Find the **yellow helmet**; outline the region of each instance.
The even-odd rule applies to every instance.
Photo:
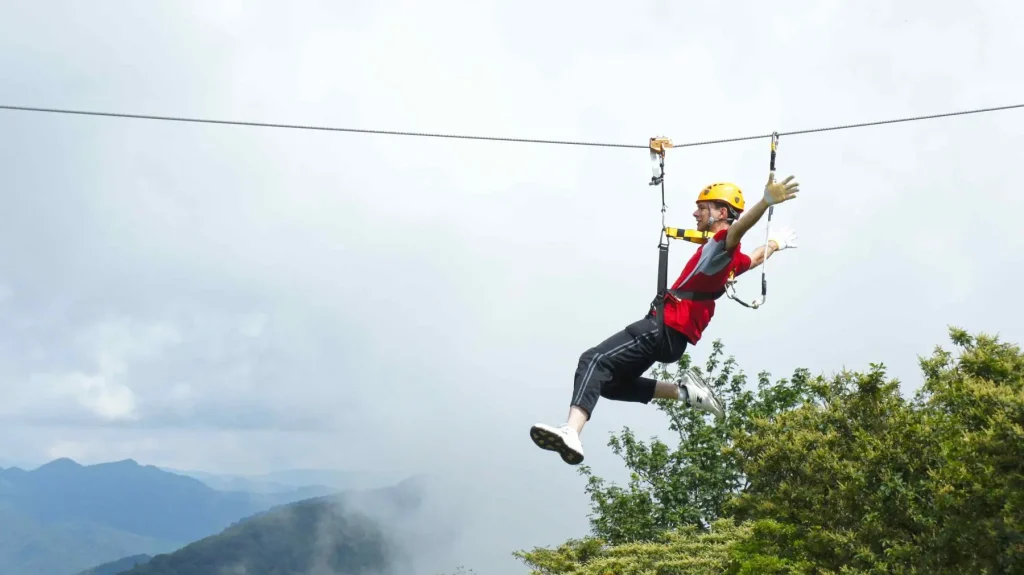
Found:
[[[709,185],[702,190],[698,196],[697,201],[716,201],[725,203],[737,210],[741,212],[745,209],[745,203],[742,191],[736,184],[726,182],[724,183],[714,183]]]

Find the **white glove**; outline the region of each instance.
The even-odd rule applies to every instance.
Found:
[[[793,180],[792,174],[780,182],[774,182],[774,172],[770,172],[768,180],[764,190],[764,201],[767,206],[772,206],[795,198],[799,190],[799,184]]]
[[[774,242],[777,246],[776,251],[780,251],[789,248],[797,248],[797,236],[796,232],[789,228],[781,228],[770,236],[768,242]]]

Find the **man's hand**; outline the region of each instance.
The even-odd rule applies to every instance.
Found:
[[[762,216],[770,206],[794,199],[799,191],[799,184],[793,180],[793,176],[789,176],[781,182],[775,183],[774,178],[774,172],[770,172],[768,182],[765,187],[763,199],[749,206],[737,221],[729,227],[726,240],[726,250],[731,250],[740,244],[741,239],[746,233]]]
[[[781,228],[769,237],[769,246],[773,243],[776,244],[771,248],[775,251],[780,251],[789,248],[797,248],[797,236],[796,232],[789,228]]]
[[[767,246],[760,246],[753,251],[750,256],[751,263],[747,271],[761,265],[767,258],[772,256],[775,252],[790,248],[797,248],[797,236],[794,231],[788,228],[781,228],[768,238]]]
[[[795,198],[799,190],[799,184],[793,180],[794,176],[791,175],[781,182],[774,182],[774,172],[770,172],[768,180],[764,190],[764,201],[766,206],[772,206]]]

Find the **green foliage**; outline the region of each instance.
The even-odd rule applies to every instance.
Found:
[[[920,424],[920,417],[899,394],[897,382],[885,381],[881,366],[873,366],[868,374],[841,373],[828,382],[820,378],[811,386],[815,401],[780,415],[773,421],[757,419],[752,433],[737,436],[735,446],[751,485],[731,503],[738,519],[766,519],[777,522],[764,530],[783,556],[795,560],[812,557],[815,565],[837,570],[843,566],[868,570],[900,564],[902,558],[915,556],[914,536],[921,527],[920,520],[930,503],[915,491],[914,478],[939,463],[927,429]]]
[[[842,373],[827,381],[820,377],[812,388],[821,405],[806,405],[786,413],[774,421],[757,421],[754,431],[736,438],[736,450],[740,453],[752,485],[733,502],[736,518],[774,521],[789,528],[762,538],[756,533],[750,545],[774,540],[783,555],[838,572],[844,569],[867,573],[1010,573],[1010,566],[1024,564],[1024,440],[1024,360],[1018,348],[983,335],[975,339],[954,328],[951,339],[962,351],[959,361],[941,349],[920,362],[926,379],[913,402],[901,398],[896,381],[886,381],[882,366],[873,365],[867,374]]]
[[[569,541],[555,549],[537,549],[529,552],[517,551],[515,555],[531,568],[532,575],[701,575],[723,573],[730,561],[730,546],[748,536],[751,528],[737,524],[729,519],[720,519],[711,524],[709,531],[690,526],[664,532],[650,541],[608,546],[594,537]]]
[[[626,487],[610,485],[583,467],[592,504],[591,536],[548,549],[515,553],[539,575],[710,573],[756,574],[951,573],[1004,574],[1024,566],[1024,357],[1019,348],[987,335],[971,336],[959,329],[950,329],[951,340],[960,350],[959,358],[941,348],[919,361],[926,380],[912,400],[901,396],[898,382],[886,377],[884,366],[871,364],[868,370],[811,378],[806,370],[797,370],[790,379],[771,385],[767,374],[760,373],[756,389],[748,390],[732,359],[721,362],[722,346],[717,341],[707,367],[716,391],[728,401],[728,418],[719,423],[676,402],[658,402],[679,442],[674,449],[654,437],[645,445],[627,429],[608,443],[632,472]],[[674,379],[677,375],[659,370],[659,378]],[[687,357],[677,367],[687,368]]]
[[[943,465],[929,471],[926,483],[935,515],[943,520],[935,522],[930,552],[944,562],[969,566],[974,573],[1002,573],[1024,565],[1024,358],[1018,346],[999,342],[997,338],[984,335],[972,337],[962,330],[951,330],[953,342],[963,350],[957,362],[946,352],[937,348],[932,357],[921,362],[926,380],[919,397],[924,406],[925,421],[935,437]]]

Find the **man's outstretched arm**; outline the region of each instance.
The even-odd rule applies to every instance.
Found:
[[[750,257],[751,263],[745,271],[749,271],[760,265],[767,259],[777,251],[797,247],[797,236],[795,232],[788,228],[782,228],[772,235],[769,239],[766,246],[760,246],[751,252]]]
[[[763,215],[767,209],[767,205],[763,199],[761,199],[747,209],[736,222],[729,227],[726,238],[726,249],[731,250],[740,244],[743,235],[757,223]]]
[[[778,249],[776,244],[770,239],[767,246],[760,246],[753,251],[749,256],[751,261],[747,271],[755,268],[760,265]]]
[[[771,172],[764,190],[764,196],[746,210],[741,216],[728,230],[726,240],[726,249],[731,250],[739,245],[744,234],[757,223],[769,207],[795,198],[799,190],[799,184],[793,180],[793,175],[789,176],[781,182],[774,182],[774,173]]]

